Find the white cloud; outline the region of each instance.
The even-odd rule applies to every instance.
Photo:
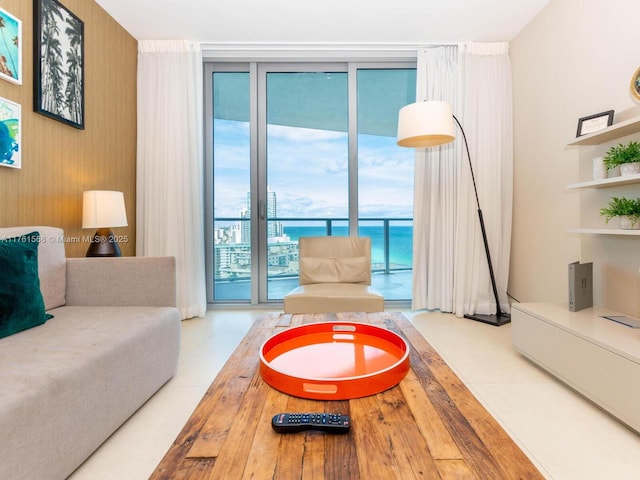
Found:
[[[342,132],[295,127],[276,125],[268,125],[268,131],[267,133],[270,139],[287,141],[296,143],[303,142],[323,142],[337,140],[341,140],[346,138],[346,132]]]
[[[267,178],[270,189],[276,192],[278,201],[278,217],[346,217],[348,212],[348,146],[346,133],[280,126],[269,126]],[[385,217],[411,217],[413,195],[413,151],[395,147],[395,139],[361,134],[359,141],[359,191],[360,211],[368,216]],[[217,138],[215,154],[216,170],[215,182],[216,215],[236,216],[246,204],[246,193],[249,187],[249,134],[247,124],[242,122],[220,122],[220,130],[216,130]]]

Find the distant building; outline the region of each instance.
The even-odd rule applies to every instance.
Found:
[[[251,208],[251,197],[250,192],[247,192],[246,208],[240,213],[240,217],[247,220],[241,222],[241,243],[251,244],[250,228]],[[267,240],[270,244],[274,238],[279,238],[278,242],[283,241],[290,241],[284,234],[284,229],[282,222],[269,220],[267,223]],[[269,219],[277,218],[277,196],[275,191],[267,191],[266,219]]]
[[[242,220],[226,227],[215,229],[214,233],[215,253],[215,278],[220,279],[249,278],[251,274],[251,201],[250,193],[247,193],[246,208],[242,209],[239,216]],[[267,232],[269,276],[298,274],[298,247],[297,242],[291,242],[290,238],[285,234],[282,222],[269,219],[267,223]],[[275,191],[268,191],[266,209],[267,219],[277,218],[277,196]]]

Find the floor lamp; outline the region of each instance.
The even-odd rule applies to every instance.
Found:
[[[470,156],[469,148],[464,130],[458,119],[453,115],[450,103],[438,101],[425,101],[411,104],[404,107],[399,111],[397,145],[404,147],[422,148],[442,145],[455,140],[455,126],[453,120],[457,123],[463,136],[473,184],[478,214],[491,282],[496,304],[496,314],[491,315],[477,314],[467,314],[463,317],[497,326],[501,326],[510,322],[510,315],[501,311],[500,303],[490,253],[482,211],[480,206],[474,173]]]

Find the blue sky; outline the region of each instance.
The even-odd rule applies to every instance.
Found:
[[[268,187],[277,193],[278,217],[347,217],[347,184],[348,180],[347,163],[347,134],[343,132],[273,125],[269,125],[267,150],[268,160]],[[359,135],[359,193],[360,217],[412,217],[414,151],[395,146],[395,138],[371,135]],[[214,147],[215,169],[214,179],[215,217],[236,217],[246,205],[246,196],[249,189],[249,123],[215,119]]]

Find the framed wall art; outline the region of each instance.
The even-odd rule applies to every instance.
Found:
[[[5,10],[0,7],[0,78],[16,84],[22,84],[22,22]]]
[[[0,97],[0,166],[15,168],[21,168],[21,105]]]
[[[80,129],[84,129],[84,22],[75,15],[57,0],[34,0],[34,111]]]
[[[604,112],[580,118],[578,124],[576,137],[578,137],[601,130],[613,124],[614,110],[610,110]]]

